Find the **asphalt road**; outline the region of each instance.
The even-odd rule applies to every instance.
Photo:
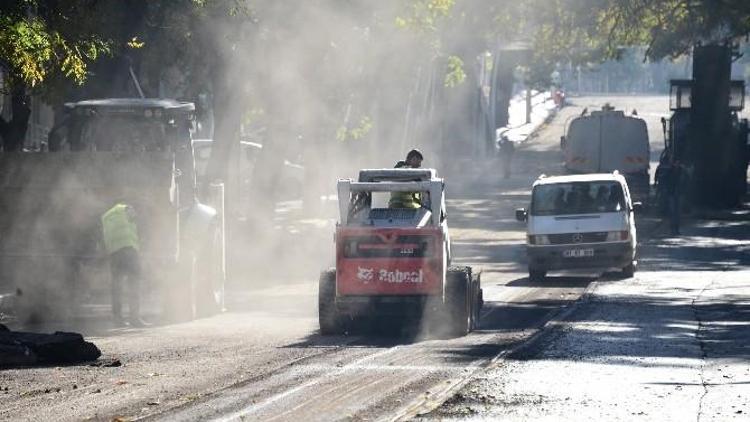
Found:
[[[566,121],[586,107],[595,108],[608,101],[619,107],[634,108],[648,121],[655,150],[661,145],[659,117],[666,111],[666,98],[625,97],[621,98],[578,98],[517,152],[512,178],[503,180],[497,163],[492,157],[447,172],[448,213],[456,262],[481,270],[485,302],[480,330],[460,339],[437,339],[417,328],[394,336],[354,333],[346,336],[322,337],[317,333],[317,272],[325,266],[309,261],[301,271],[305,279],[232,295],[229,313],[185,324],[159,326],[136,330],[113,330],[100,327],[83,330],[102,350],[104,363],[118,359],[122,366],[77,366],[0,370],[0,420],[160,419],[169,420],[271,420],[404,419],[431,410],[461,388],[470,377],[522,344],[569,304],[579,299],[599,274],[556,274],[541,285],[528,282],[523,254],[524,226],[514,220],[514,208],[527,205],[531,183],[541,173],[560,173],[559,139]],[[318,242],[313,242],[311,256],[332,255],[330,222],[317,225]]]

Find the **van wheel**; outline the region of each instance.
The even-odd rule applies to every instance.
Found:
[[[626,278],[632,278],[636,272],[637,268],[635,261],[633,261],[622,269],[622,275]]]
[[[545,270],[541,270],[529,268],[529,280],[532,282],[543,282],[546,276],[546,272]]]

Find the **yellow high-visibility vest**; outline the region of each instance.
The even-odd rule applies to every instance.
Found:
[[[128,212],[129,205],[118,203],[102,215],[101,219],[103,231],[103,238],[106,251],[110,254],[126,247],[131,247],[137,250],[139,249],[139,241],[137,227],[131,216]]]
[[[415,209],[421,207],[421,194],[417,192],[392,192],[391,197],[389,201],[389,208],[404,208]]]

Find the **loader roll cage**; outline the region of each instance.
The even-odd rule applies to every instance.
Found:
[[[372,208],[372,194],[376,192],[415,192],[426,193],[422,199],[422,213],[419,226],[425,225],[438,226],[446,219],[444,196],[444,181],[436,176],[435,169],[381,169],[379,170],[361,170],[358,182],[351,179],[340,179],[337,184],[340,212],[340,225],[345,226],[358,223],[372,226],[372,221],[368,223],[358,216],[369,210],[369,220],[379,216],[392,220],[410,219],[420,210],[410,209],[399,209]],[[437,220],[433,216],[441,216]]]

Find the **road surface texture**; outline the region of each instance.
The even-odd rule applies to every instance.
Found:
[[[511,179],[503,179],[496,160],[491,157],[470,163],[460,163],[446,172],[449,221],[456,264],[469,265],[481,271],[486,304],[480,330],[463,338],[437,339],[419,330],[405,330],[399,337],[353,332],[345,336],[320,337],[317,322],[317,272],[332,262],[332,220],[296,220],[283,226],[291,247],[279,249],[277,255],[290,263],[279,267],[277,280],[265,270],[264,288],[232,292],[226,314],[193,322],[136,329],[112,329],[105,320],[79,328],[102,350],[103,358],[95,365],[0,370],[0,420],[139,420],[362,420],[458,417],[472,415],[534,417],[532,411],[548,397],[561,409],[562,382],[576,380],[577,394],[568,394],[573,402],[585,399],[583,391],[595,391],[601,406],[589,415],[619,414],[616,406],[607,406],[606,392],[622,390],[614,381],[602,388],[608,372],[618,363],[632,371],[649,369],[652,358],[676,379],[667,382],[695,382],[697,386],[681,385],[680,394],[693,395],[692,388],[704,388],[703,412],[708,412],[714,391],[707,387],[727,379],[712,372],[706,358],[714,347],[724,347],[694,333],[716,320],[710,300],[725,296],[717,280],[735,280],[728,271],[720,278],[718,271],[742,259],[742,237],[721,246],[715,238],[726,234],[723,226],[695,228],[699,240],[654,238],[645,242],[642,256],[645,270],[632,280],[614,281],[615,274],[556,273],[545,283],[533,284],[526,277],[523,224],[514,221],[514,208],[528,205],[531,182],[541,173],[561,173],[559,143],[565,122],[586,107],[593,109],[608,101],[619,107],[634,108],[648,121],[654,150],[662,144],[659,119],[668,108],[665,97],[577,98],[518,149]],[[659,311],[660,302],[674,315],[663,314],[645,328],[627,320],[628,310],[637,304],[644,307],[642,316]],[[607,351],[579,361],[569,358],[570,348],[607,340]],[[652,353],[638,350],[646,330],[654,335],[648,342],[667,345]],[[573,324],[582,324],[585,343],[564,335],[577,330]],[[620,299],[603,312],[595,306],[613,295]],[[705,267],[687,268],[693,257],[705,257]],[[555,368],[554,383],[537,364]],[[677,389],[677,385],[655,384],[653,390]],[[723,329],[733,331],[742,328],[727,321]],[[644,221],[655,234],[660,228],[652,221]],[[663,296],[641,301],[637,298],[654,296],[653,287]],[[695,368],[703,368],[704,379],[696,378]],[[659,407],[643,406],[642,412],[655,412]],[[730,372],[741,383],[743,374]],[[688,296],[701,293],[695,302]],[[573,368],[578,363],[590,366]]]
[[[738,225],[736,221],[705,222],[693,221],[680,238],[651,239],[643,246],[640,271],[633,280],[598,280],[587,296],[566,312],[563,318],[550,322],[542,335],[476,377],[440,408],[422,418],[426,420],[451,418],[518,420],[647,420],[671,421],[748,420],[750,416],[750,370],[747,364],[750,350],[748,346],[750,306],[750,220]]]
[[[744,210],[696,215],[687,221],[680,237],[668,236],[664,227],[656,226],[640,244],[639,271],[633,279],[621,280],[605,277],[593,282],[585,297],[551,320],[537,337],[473,377],[450,399],[437,409],[421,415],[418,420],[614,420],[705,421],[750,420],[750,342],[750,208],[746,205]]]

